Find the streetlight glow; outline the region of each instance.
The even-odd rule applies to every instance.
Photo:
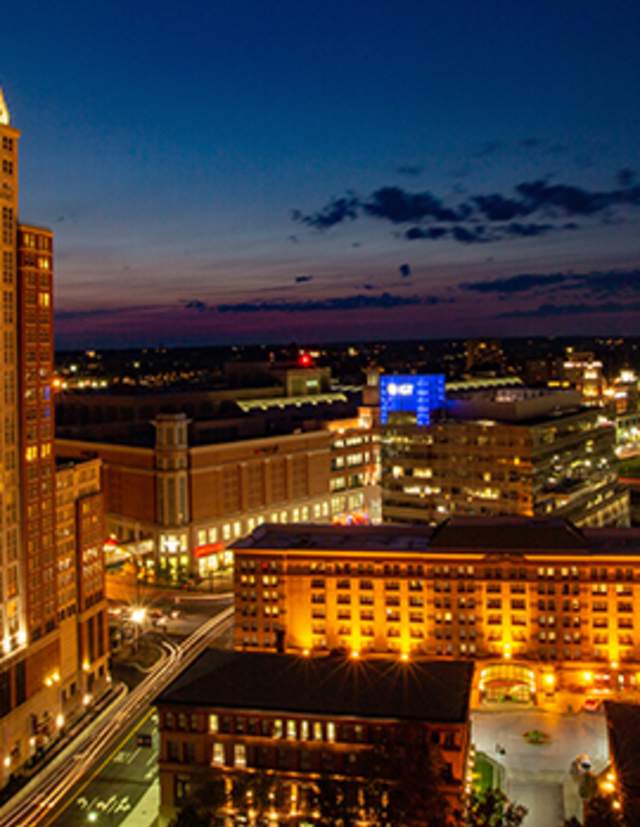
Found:
[[[146,618],[146,609],[142,607],[139,607],[132,610],[130,617],[133,622],[140,625],[143,624]]]

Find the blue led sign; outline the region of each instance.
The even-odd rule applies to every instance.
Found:
[[[386,424],[390,413],[400,412],[415,413],[417,425],[430,425],[432,411],[443,406],[446,400],[445,383],[445,376],[440,374],[404,375],[394,374],[390,375],[384,374],[380,377],[380,394],[381,424]]]

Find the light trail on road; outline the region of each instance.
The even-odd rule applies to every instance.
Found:
[[[141,683],[121,700],[107,717],[73,742],[74,749],[59,763],[46,766],[21,790],[0,809],[0,827],[31,827],[52,819],[57,808],[84,778],[89,775],[136,721],[149,707],[154,697],[182,672],[184,668],[206,649],[211,638],[226,630],[232,623],[234,608],[230,607],[203,624],[178,646],[173,647]]]

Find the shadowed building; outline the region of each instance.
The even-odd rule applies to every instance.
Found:
[[[382,750],[406,750],[416,761],[427,755],[435,769],[435,786],[453,808],[460,808],[466,785],[467,759],[470,742],[468,713],[473,666],[467,663],[404,662],[399,660],[353,661],[343,656],[305,657],[263,653],[236,653],[209,649],[158,697],[156,702],[160,718],[160,760],[161,818],[164,825],[199,786],[209,780],[224,779],[228,797],[226,815],[246,816],[252,801],[240,802],[232,791],[235,784],[242,790],[252,777],[266,777],[271,787],[270,817],[294,825],[317,821],[314,801],[317,782],[327,778],[360,786],[370,778],[373,757]]]

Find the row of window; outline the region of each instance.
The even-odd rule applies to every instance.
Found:
[[[321,503],[316,503],[312,506],[306,506],[296,507],[290,510],[274,511],[269,515],[260,515],[256,517],[251,517],[244,521],[238,520],[209,528],[197,529],[197,544],[215,543],[221,540],[226,541],[239,538],[246,533],[251,533],[254,529],[268,521],[273,523],[306,522],[312,519],[328,518],[330,514],[330,503],[326,501]]]
[[[329,743],[339,742],[352,743],[378,743],[392,741],[398,736],[394,729],[387,726],[350,723],[338,723],[333,721],[306,719],[278,718],[259,718],[254,716],[207,714],[182,712],[178,713],[166,712],[163,718],[163,731],[202,732],[206,724],[208,733],[212,735],[222,734],[259,736],[276,740],[320,742]],[[446,748],[451,749],[455,748],[455,733],[451,730],[440,733],[433,729],[430,734],[430,740],[440,743]]]
[[[521,581],[535,582],[540,594],[555,594],[557,580],[600,581],[592,584],[592,593],[607,594],[610,586],[605,581],[609,580],[617,594],[630,594],[632,587],[618,581],[635,581],[634,569],[579,568],[574,566],[565,568],[540,568],[535,572],[523,568],[508,570],[497,568],[478,569],[471,566],[427,566],[415,564],[334,563],[312,561],[296,568],[296,574],[349,575],[368,575],[410,578],[409,588],[424,588],[424,581],[410,579],[417,577],[434,577],[434,591],[451,592],[457,586],[458,591],[474,591],[474,586],[482,582],[509,578],[520,582],[510,584],[511,593],[524,594],[526,587]],[[557,584],[563,594],[578,593],[578,584],[569,582]],[[502,593],[502,582],[488,582],[485,589],[494,593]],[[256,568],[256,560],[240,560],[240,569],[249,570]],[[326,588],[326,580],[322,577],[312,577],[313,588]],[[374,588],[371,580],[359,580],[360,590]],[[344,580],[336,588],[349,588],[356,585],[354,581]],[[403,581],[384,584],[386,588],[401,589]],[[474,582],[464,584],[456,580],[445,580],[444,578],[472,578]]]

